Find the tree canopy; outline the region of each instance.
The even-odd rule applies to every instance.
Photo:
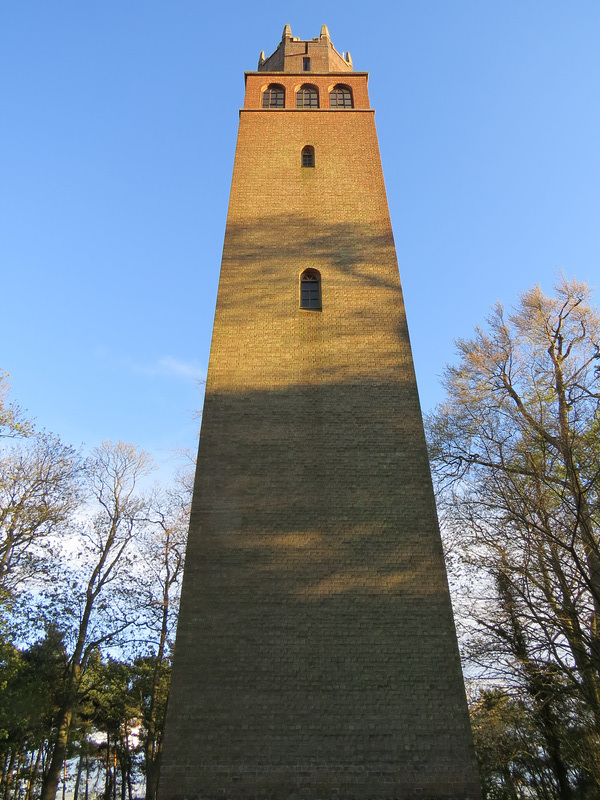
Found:
[[[102,795],[108,800],[132,800],[144,783],[147,800],[155,798],[179,588],[184,558],[190,483],[187,474],[164,489],[142,492],[141,481],[153,469],[150,457],[132,444],[105,442],[86,456],[53,435],[39,431],[8,396],[8,377],[2,372],[0,382],[0,790],[3,800],[44,798],[54,800],[60,786],[74,793]]]
[[[498,710],[527,717],[528,742],[526,768],[519,764],[521,779],[536,796],[562,798],[596,796],[600,789],[600,381],[600,318],[586,284],[561,278],[550,297],[537,286],[524,293],[510,314],[497,303],[483,327],[475,330],[474,338],[457,341],[459,362],[445,371],[446,400],[428,420],[430,454],[446,539],[460,570],[457,604],[468,631],[465,636],[468,670],[481,678],[484,689],[505,692],[511,703],[486,702],[498,720]],[[494,780],[506,787],[506,778],[497,773]]]

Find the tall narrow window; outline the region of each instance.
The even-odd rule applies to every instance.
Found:
[[[310,71],[310,57],[303,57],[303,71]]]
[[[285,108],[285,91],[283,86],[275,84],[271,84],[263,93],[262,104],[262,108]]]
[[[322,306],[321,297],[321,279],[320,274],[317,270],[311,269],[307,269],[300,275],[300,308],[308,310],[321,310]]]
[[[330,93],[330,108],[353,108],[353,101],[351,89],[349,87],[341,85],[336,85]]]
[[[302,167],[315,167],[315,154],[313,146],[308,145],[303,148],[302,153],[301,163]]]
[[[296,95],[296,108],[319,108],[319,99],[317,87],[306,84],[301,86]]]

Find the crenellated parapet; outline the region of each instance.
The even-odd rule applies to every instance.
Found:
[[[292,36],[291,26],[287,23],[283,30],[282,39],[275,52],[266,59],[263,50],[260,55],[258,65],[258,71],[295,73],[312,72],[320,73],[339,72],[350,72],[354,70],[350,53],[340,54],[335,48],[331,40],[327,26],[323,24],[319,37],[307,40]]]

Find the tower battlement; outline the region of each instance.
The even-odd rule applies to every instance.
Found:
[[[319,37],[308,40],[302,40],[297,37],[293,37],[290,25],[286,24],[283,31],[282,39],[275,52],[266,59],[264,51],[259,55],[258,70],[268,72],[309,73],[351,72],[353,68],[352,60],[349,51],[342,56],[332,44],[327,26],[323,24]]]

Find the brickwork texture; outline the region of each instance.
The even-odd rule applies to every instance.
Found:
[[[356,97],[355,109],[262,109],[259,87],[286,77],[291,93],[303,76],[248,73],[247,98],[240,122],[209,367],[159,794],[161,800],[228,798],[368,800],[417,797],[426,800],[478,799],[478,781],[398,270],[372,110],[368,109],[367,74],[347,72],[343,78]],[[300,309],[298,276],[309,267],[321,274],[322,311]],[[315,167],[300,166],[304,146],[314,146]],[[326,91],[336,77],[310,75]]]

